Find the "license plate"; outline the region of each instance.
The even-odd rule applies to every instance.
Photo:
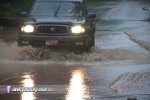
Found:
[[[46,45],[49,46],[53,46],[58,44],[58,40],[46,40]]]

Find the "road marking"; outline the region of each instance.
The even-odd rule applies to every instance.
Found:
[[[108,19],[108,17],[110,17],[114,11],[115,12],[120,6],[121,5],[117,5],[113,7],[112,10],[110,10],[108,14],[103,18],[101,19]]]

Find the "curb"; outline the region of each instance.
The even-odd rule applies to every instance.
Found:
[[[150,51],[150,46],[146,44],[145,45],[145,41],[140,40],[136,38],[135,37],[134,33],[132,36],[131,32],[125,32],[125,34],[127,34],[129,36],[130,40],[131,40],[138,44],[142,47],[145,48],[145,49]]]

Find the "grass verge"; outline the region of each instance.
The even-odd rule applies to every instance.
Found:
[[[90,8],[98,4],[103,1],[105,0],[85,0],[86,4],[87,7]]]

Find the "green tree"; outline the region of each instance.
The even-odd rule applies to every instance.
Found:
[[[0,0],[0,17],[13,17],[11,16],[16,17],[16,13],[20,12],[21,11],[27,11],[31,8],[31,4],[32,5],[34,0]]]

